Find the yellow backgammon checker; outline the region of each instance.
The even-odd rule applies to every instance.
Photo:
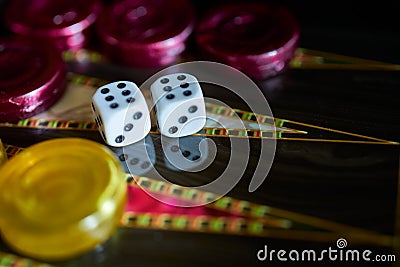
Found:
[[[126,184],[122,178],[124,173],[121,165],[112,152],[102,145],[95,142],[79,138],[58,138],[39,143],[29,147],[5,163],[1,168],[0,187],[3,191],[0,195],[0,226],[2,237],[14,250],[25,255],[42,260],[61,260],[76,256],[89,251],[109,238],[118,225],[124,208],[126,197]]]

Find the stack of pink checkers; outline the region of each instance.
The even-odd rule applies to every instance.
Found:
[[[189,0],[163,0],[159,1],[139,0],[122,0],[114,3],[107,7],[99,18],[96,29],[104,52],[109,58],[120,64],[136,67],[162,67],[177,63],[185,50],[190,36],[195,29],[194,41],[203,59],[220,62],[234,67],[255,79],[263,79],[271,77],[281,72],[286,68],[293,57],[298,44],[299,34],[299,26],[296,20],[289,10],[282,6],[269,3],[240,3],[224,4],[217,8],[212,9],[195,24],[195,13]]]
[[[99,19],[96,30],[105,54],[114,61],[124,65],[136,67],[157,67],[169,65],[177,62],[182,53],[186,47],[186,42],[193,30],[194,26],[194,11],[189,0],[162,0],[158,1],[140,0],[122,0],[114,3],[106,8]],[[177,12],[178,9],[183,12]]]
[[[135,83],[128,81],[120,81],[108,84],[99,88],[92,97],[92,109],[102,137],[106,143],[112,146],[120,147],[129,145],[143,139],[150,132],[151,124],[149,110],[145,99],[142,93]],[[193,134],[201,130],[205,124],[206,120],[206,115],[205,104],[202,91],[199,82],[193,75],[186,73],[175,73],[166,75],[159,78],[152,84],[150,88],[155,109],[158,126],[161,134],[170,137],[180,137]]]
[[[60,54],[56,48],[50,44],[45,44],[20,36],[16,37],[8,37],[0,40],[0,122],[13,122],[30,117],[45,110],[54,104],[61,96],[65,89],[66,70]]]
[[[55,44],[57,48],[61,51],[68,49],[75,50],[84,47],[89,43],[91,32],[91,26],[94,24],[102,9],[102,5],[100,0],[87,0],[83,1],[75,0],[64,1],[44,0],[11,0],[5,13],[5,21],[9,28],[16,34],[26,36],[33,39]]]
[[[298,44],[299,34],[299,27],[295,18],[285,7],[277,5],[262,3],[244,3],[236,4],[227,4],[212,10],[202,18],[196,30],[196,41],[204,58],[221,62],[236,68],[252,78],[259,79],[265,79],[273,76],[279,73],[285,69],[293,57]]]

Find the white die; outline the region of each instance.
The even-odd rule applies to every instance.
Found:
[[[102,137],[106,143],[112,146],[119,147],[129,145],[143,139],[149,133],[151,125],[149,112],[147,104],[143,95],[135,83],[128,81],[119,81],[107,84],[97,89],[92,98],[92,107],[96,122]]]
[[[185,73],[177,73],[163,76],[156,80],[150,87],[153,101],[155,105],[155,110],[159,129],[162,134],[169,137],[180,137],[194,134],[202,129],[206,122],[206,114],[204,97],[199,83],[195,76]]]

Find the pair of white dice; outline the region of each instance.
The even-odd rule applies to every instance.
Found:
[[[92,108],[94,113],[95,119],[102,137],[106,143],[112,146],[119,147],[129,145],[142,139],[150,132],[151,124],[149,110],[144,96],[135,83],[128,81],[118,81],[103,86],[98,89],[93,96],[92,101]],[[203,94],[199,83],[195,76],[185,73],[177,73],[163,76],[159,78],[151,85],[150,89],[155,109],[156,116],[159,129],[162,134],[169,137],[180,137],[190,135],[195,133],[202,129],[206,121],[206,112]]]

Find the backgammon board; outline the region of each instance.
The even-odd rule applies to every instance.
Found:
[[[200,152],[200,142],[210,139],[217,149],[215,157],[205,169],[198,172],[180,171],[167,160],[160,133],[154,124],[142,147],[133,147],[141,169],[133,175],[128,168],[121,181],[127,185],[128,198],[118,229],[107,241],[88,253],[72,258],[40,265],[41,259],[31,260],[15,251],[4,242],[0,244],[0,266],[46,266],[52,264],[59,266],[206,266],[232,266],[285,265],[277,254],[280,249],[287,253],[281,257],[299,263],[305,251],[317,251],[315,260],[306,252],[305,264],[318,264],[319,258],[331,265],[351,265],[354,261],[345,259],[347,250],[370,251],[368,258],[372,261],[383,260],[379,265],[392,267],[398,259],[399,209],[399,120],[397,91],[400,85],[399,62],[389,62],[375,58],[347,55],[304,47],[312,38],[301,41],[288,68],[283,72],[263,80],[254,80],[269,104],[273,114],[256,114],[237,96],[220,88],[206,84],[202,86],[204,96],[222,101],[229,107],[206,101],[207,123],[201,131],[182,139],[182,146],[191,153],[208,158]],[[140,85],[162,68],[148,68],[126,67],[112,61],[99,51],[90,47],[63,53],[63,60],[67,69],[66,88],[60,100],[45,111],[25,119],[0,123],[0,138],[10,159],[30,146],[46,140],[69,137],[88,139],[107,146],[101,137],[90,108],[91,98],[96,89],[109,82],[128,79]],[[239,182],[224,196],[194,188],[211,182],[223,172],[230,161],[233,139],[238,143],[248,143],[251,150]],[[274,156],[270,170],[265,172],[265,179],[254,191],[249,188],[265,142],[273,144]],[[172,203],[208,203],[194,207],[185,207],[169,205],[152,198],[153,194]],[[181,57],[180,62],[194,61],[201,58],[190,49],[188,53]],[[120,149],[108,146],[125,167],[127,163]],[[150,168],[154,168],[166,178],[168,183],[151,176]],[[150,160],[140,159],[142,149],[147,149]],[[336,259],[328,258],[328,252],[335,249]],[[248,99],[255,102],[260,101],[249,94]],[[144,90],[145,97],[150,98],[149,92]],[[362,257],[357,263],[365,263]]]

